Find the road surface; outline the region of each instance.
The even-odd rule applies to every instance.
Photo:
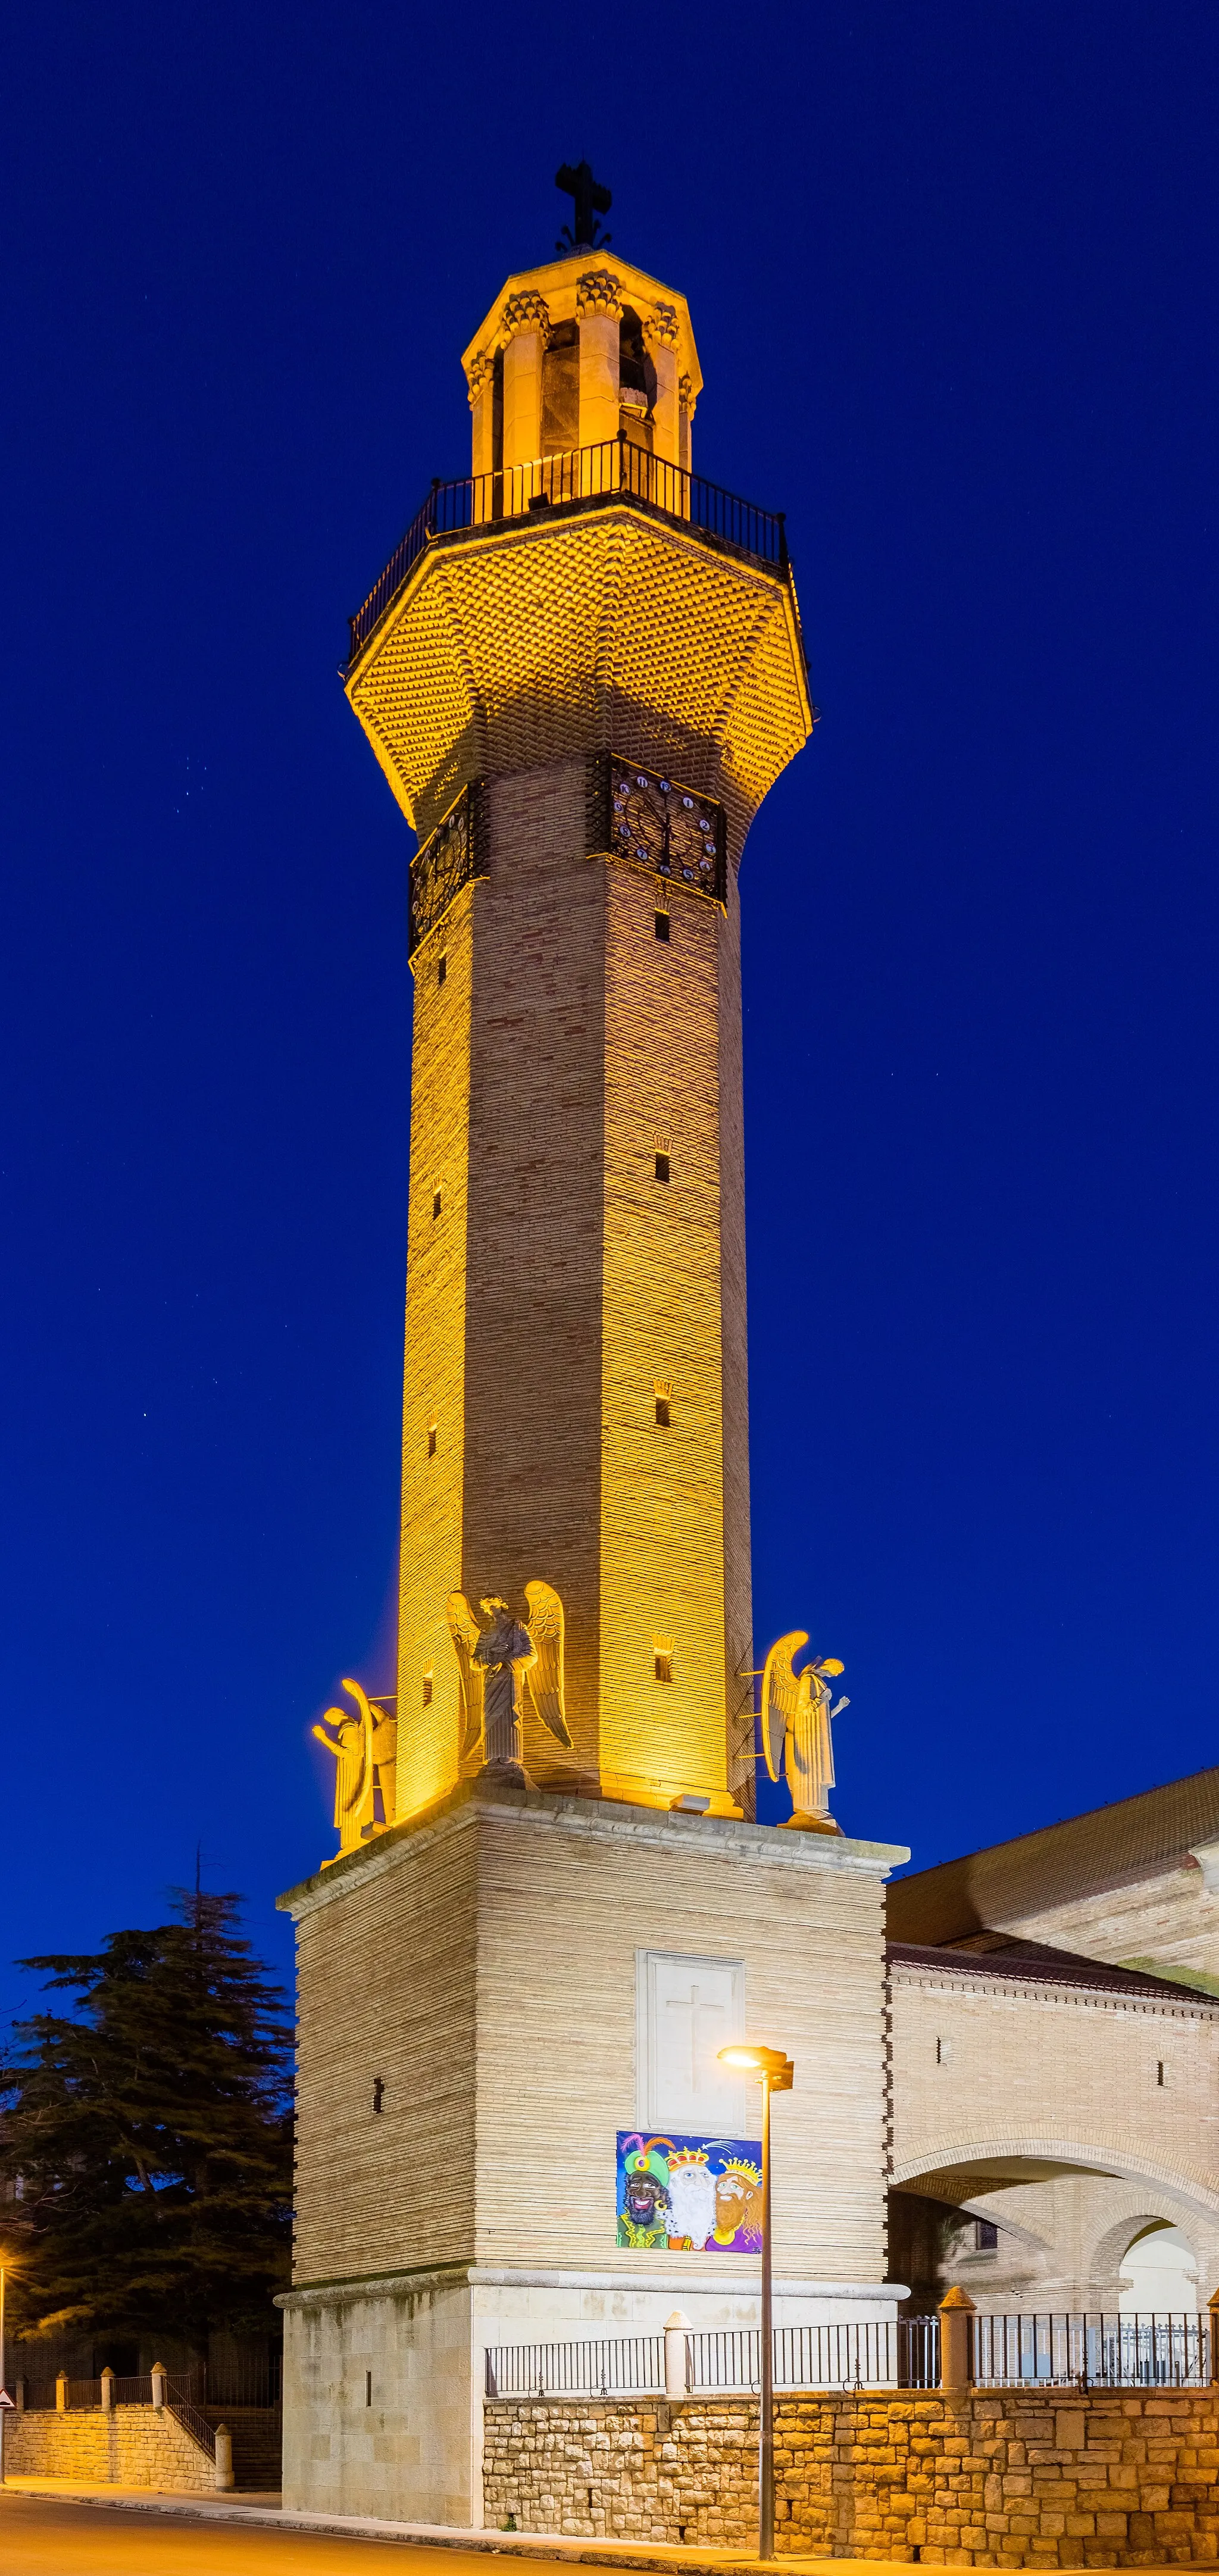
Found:
[[[246,2526],[162,2517],[154,2511],[65,2503],[44,2496],[0,2494],[0,2564],[4,2576],[214,2576],[305,2576],[382,2576],[386,2550],[394,2550],[403,2576],[487,2576],[504,2563],[480,2553]]]

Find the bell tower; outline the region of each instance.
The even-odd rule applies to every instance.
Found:
[[[778,2326],[880,2325],[904,2292],[885,2282],[884,1876],[907,1853],[837,1833],[827,1817],[829,1657],[796,1676],[791,1632],[767,1660],[768,1759],[787,1742],[800,1798],[788,1831],[755,1820],[738,873],[753,814],[813,723],[784,521],[700,477],[690,447],[702,376],[685,298],[591,237],[609,198],[585,167],[559,174],[575,199],[574,244],[506,282],[463,355],[472,422],[471,472],[434,485],[353,623],[345,690],[418,844],[409,868],[414,1020],[403,1415],[399,1670],[395,1709],[348,1684],[358,1712],[320,1730],[335,1760],[339,1854],[279,1900],[297,1926],[298,2022],[294,2285],[285,2295],[284,2501],[294,2507],[468,2526],[484,2519],[483,2441],[498,2387],[599,2386],[623,2335],[646,2361],[679,2299],[700,2332],[757,2327],[757,2238],[693,2221],[679,2177],[755,2173],[754,2112],[719,2043],[756,2033],[796,2060],[773,2186]],[[637,2200],[642,2141],[672,2155],[678,2184]]]
[[[701,371],[685,297],[602,248],[584,246],[507,280],[462,357],[472,417],[471,475],[434,488],[353,624],[346,692],[420,845],[410,867],[410,958],[415,987],[404,1394],[396,1815],[421,1816],[481,1758],[463,1734],[460,1677],[445,1613],[449,1596],[521,1595],[541,1577],[564,1604],[567,1747],[541,1726],[526,1699],[524,1769],[540,1789],[737,1816],[754,1812],[738,873],[749,822],[774,778],[806,740],[813,720],[783,521],[695,476],[690,445]]]

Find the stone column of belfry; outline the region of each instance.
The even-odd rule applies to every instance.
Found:
[[[725,1816],[753,1810],[738,863],[753,812],[812,724],[794,592],[781,552],[750,553],[690,505],[690,423],[701,377],[685,299],[607,253],[581,253],[511,279],[464,355],[473,416],[474,502],[425,547],[350,663],[347,692],[421,846],[412,871],[414,1038],[404,1397],[397,1791],[399,1821],[434,1807],[482,1757],[464,1737],[446,1598],[504,1595],[522,1616],[526,1581],[552,1584],[565,1607],[567,1749],[528,1715],[524,1766],[539,1787],[660,1807],[699,1803]],[[630,421],[670,479],[618,483],[622,348],[645,349],[646,421],[635,381]],[[580,472],[532,473],[578,415]]]

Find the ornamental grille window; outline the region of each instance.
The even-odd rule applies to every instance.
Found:
[[[409,953],[413,956],[420,943],[434,930],[463,886],[486,875],[484,804],[481,781],[473,781],[463,790],[430,837],[422,844],[411,862],[409,884]],[[444,958],[439,961],[437,981],[444,981]]]
[[[610,752],[594,762],[590,793],[590,845],[646,866],[659,877],[685,886],[723,905],[726,899],[726,818],[724,806],[661,773],[648,771]]]

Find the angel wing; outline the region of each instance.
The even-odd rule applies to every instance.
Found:
[[[802,1696],[806,1701],[811,1687],[806,1675],[796,1676],[793,1667],[794,1656],[808,1641],[808,1632],[795,1631],[784,1635],[770,1649],[763,1668],[761,1707],[762,1742],[769,1776],[776,1782],[780,1778],[787,1727],[795,1718]]]
[[[571,1749],[572,1741],[566,1722],[564,1700],[564,1614],[560,1596],[549,1584],[535,1580],[524,1587],[528,1611],[527,1627],[538,1658],[525,1675],[525,1685],[538,1717],[561,1745]]]
[[[446,1615],[459,1669],[461,1700],[461,1760],[478,1748],[483,1732],[483,1703],[484,1675],[473,1659],[473,1650],[481,1633],[480,1626],[464,1596],[457,1591],[447,1596]]]

